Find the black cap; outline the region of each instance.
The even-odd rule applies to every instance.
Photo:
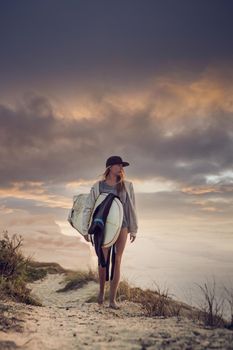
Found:
[[[120,156],[112,156],[108,158],[106,162],[106,167],[111,166],[109,165],[121,164],[124,166],[122,167],[129,166],[129,163],[125,161],[124,162]]]

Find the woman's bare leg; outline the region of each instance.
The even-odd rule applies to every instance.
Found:
[[[100,286],[98,298],[98,304],[102,305],[104,301],[105,290],[106,272],[106,267],[102,267],[101,265],[98,266],[99,274],[99,280]],[[106,262],[107,260],[108,253],[110,248],[102,248],[105,259]]]
[[[116,303],[116,294],[120,279],[120,268],[122,256],[126,243],[128,235],[128,231],[127,227],[121,229],[119,236],[115,244],[116,246],[115,264],[114,269],[114,275],[112,280],[110,280],[110,295],[109,306],[114,308],[118,308],[119,307]]]

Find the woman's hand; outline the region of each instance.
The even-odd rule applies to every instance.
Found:
[[[136,239],[136,234],[132,233],[130,233],[130,239],[131,243],[135,241],[134,240]]]

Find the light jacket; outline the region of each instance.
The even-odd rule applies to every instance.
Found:
[[[131,234],[136,235],[138,230],[138,221],[136,209],[135,195],[133,185],[131,181],[125,180],[124,181],[128,196],[128,201],[129,205],[127,207],[127,213],[126,213],[128,221],[128,229]],[[84,235],[87,235],[88,233],[89,224],[91,216],[96,200],[100,193],[99,188],[99,180],[92,185],[89,193],[86,199],[82,215],[82,230]],[[120,193],[120,197],[123,202],[125,201],[126,192],[125,191],[122,193]]]

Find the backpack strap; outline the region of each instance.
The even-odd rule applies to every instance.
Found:
[[[110,279],[112,280],[114,278],[115,264],[115,242],[112,247],[112,254],[111,269],[111,275]]]
[[[108,254],[107,261],[105,267],[106,265],[106,281],[109,281],[109,273],[110,259],[110,255],[111,257],[111,274],[110,278],[112,281],[114,277],[115,259],[115,242],[110,248],[108,252]]]
[[[108,252],[107,260],[106,265],[106,281],[109,281],[109,270],[110,260],[111,248],[112,248],[111,246]]]

